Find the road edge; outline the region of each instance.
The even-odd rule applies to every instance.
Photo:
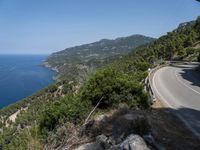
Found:
[[[175,109],[167,102],[166,102],[165,98],[164,98],[159,94],[158,90],[155,86],[154,80],[155,76],[154,76],[156,72],[157,71],[162,68],[165,67],[170,66],[170,64],[166,64],[164,65],[160,65],[156,67],[149,72],[149,74],[148,78],[150,87],[152,92],[153,98],[154,96],[153,102],[156,101],[160,101],[160,104],[161,102],[163,108],[168,108],[166,107],[173,109]],[[191,124],[190,126],[188,122],[187,124],[187,122],[181,115],[176,113],[172,110],[171,111],[172,113],[180,119],[193,134],[199,139],[200,139],[200,133],[197,133],[196,130],[191,127]]]

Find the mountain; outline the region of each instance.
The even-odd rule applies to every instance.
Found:
[[[103,39],[97,42],[92,43],[74,47],[68,48],[64,50],[54,53],[48,57],[48,58],[45,63],[46,66],[52,68],[59,73],[57,77],[57,79],[64,79],[66,76],[69,80],[69,77],[79,76],[85,77],[85,75],[95,70],[96,68],[108,63],[109,62],[113,59],[122,55],[128,54],[130,51],[137,47],[151,42],[155,40],[154,38],[148,37],[141,35],[131,35],[133,36],[123,37],[117,38],[113,40]]]
[[[122,142],[131,134],[138,134],[145,138],[152,149],[157,148],[170,149],[199,149],[199,140],[194,137],[182,123],[182,122],[173,116],[168,109],[158,109],[151,108],[151,102],[148,93],[144,91],[144,80],[148,74],[147,69],[171,60],[197,60],[200,55],[200,16],[192,25],[181,27],[171,32],[148,44],[140,46],[132,50],[125,56],[118,58],[121,55],[108,53],[110,56],[105,59],[105,52],[94,51],[93,55],[97,53],[99,57],[90,55],[89,51],[74,50],[70,47],[70,51],[62,51],[54,54],[49,57],[46,63],[58,71],[58,76],[63,77],[64,81],[61,78],[52,85],[37,93],[21,101],[0,110],[0,149],[20,149],[24,150],[29,149],[73,149],[83,144],[100,140],[109,143],[103,146],[113,146]],[[98,69],[85,79],[81,86],[74,82],[83,74],[76,74],[77,67],[82,68],[89,66],[86,60],[96,67],[101,57],[103,61],[107,60],[108,64],[104,63],[104,66]],[[67,74],[67,70],[63,70],[64,66],[73,73]],[[96,43],[106,43],[110,40],[102,40]],[[78,52],[82,53],[77,56],[75,54]],[[93,58],[98,59],[95,63]],[[75,73],[73,78],[70,77]],[[123,53],[127,53],[125,49]],[[119,41],[123,40],[120,37]],[[69,76],[69,81],[66,80]],[[68,56],[75,56],[71,58]],[[72,69],[75,69],[74,73]]]

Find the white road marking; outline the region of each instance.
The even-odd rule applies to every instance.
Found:
[[[155,81],[155,77],[157,74],[157,72],[155,72],[155,74],[153,76],[153,88],[156,92],[158,97],[162,99],[160,100],[163,100],[166,105],[172,108],[174,107],[170,104],[168,102],[162,95],[158,90],[156,87]]]
[[[196,93],[200,95],[200,92],[197,91],[192,88],[186,84],[184,83],[179,79],[177,74],[175,74],[177,81],[178,81],[183,85],[191,90]]]

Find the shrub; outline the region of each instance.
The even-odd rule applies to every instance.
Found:
[[[81,97],[82,101],[87,101],[92,102],[93,106],[94,106],[98,103],[101,98],[103,98],[102,103],[99,108],[105,108],[111,106],[117,105],[120,103],[124,102],[128,104],[132,107],[147,108],[149,107],[149,103],[148,101],[147,94],[143,91],[143,87],[137,81],[136,82],[132,76],[128,75],[110,67],[106,67],[108,68],[98,70],[95,74],[92,75],[87,83],[86,83],[81,90]]]
[[[32,126],[34,127],[28,128],[21,130],[21,132],[17,132],[11,136],[12,141],[7,142],[5,140],[6,144],[2,146],[4,147],[1,149],[10,150],[19,150],[17,149],[22,150],[41,150],[43,149],[42,140],[38,133],[38,129],[37,126]]]
[[[65,94],[72,94],[73,92],[73,88],[71,84],[64,84],[63,87],[62,93]]]
[[[52,104],[46,108],[40,120],[39,127],[40,127],[40,131],[44,134],[47,132],[45,131],[49,131],[53,130],[56,126],[58,124],[65,122],[70,122],[76,124],[77,124],[81,123],[88,113],[90,109],[90,103],[82,102],[81,102],[79,98],[74,96],[68,96]]]
[[[151,66],[150,65],[144,62],[138,62],[134,65],[136,65],[137,70],[144,71],[149,70],[147,69]]]
[[[195,50],[194,48],[187,48],[186,51],[187,56],[190,55],[194,54]]]
[[[50,93],[54,93],[57,89],[57,86],[54,84],[53,84],[49,86],[48,89]]]

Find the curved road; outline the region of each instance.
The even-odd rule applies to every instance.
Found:
[[[194,68],[198,66],[200,64],[196,63],[190,63],[192,64],[178,65],[164,67],[155,72],[153,78],[152,82],[153,90],[157,98],[158,98],[167,106],[180,117],[191,130],[199,137],[200,137],[200,72],[195,71]]]

